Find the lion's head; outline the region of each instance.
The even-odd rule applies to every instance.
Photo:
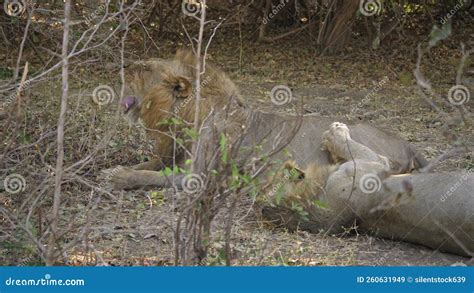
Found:
[[[196,91],[196,59],[192,51],[179,50],[172,60],[157,59],[135,62],[126,68],[126,96],[121,102],[125,112],[134,120],[141,117],[147,128],[155,129],[164,121],[172,117],[181,119],[188,122],[194,122]],[[225,73],[211,65],[206,65],[206,69],[200,78],[201,111],[199,116],[204,117],[213,109],[221,108],[235,100],[238,104],[243,105],[237,88]]]

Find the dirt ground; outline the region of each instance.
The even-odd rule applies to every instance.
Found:
[[[238,83],[246,102],[266,111],[292,112],[302,100],[305,112],[328,116],[343,116],[354,121],[363,121],[394,132],[413,144],[429,159],[437,157],[450,148],[454,142],[443,135],[442,123],[437,112],[421,99],[412,72],[415,67],[417,36],[403,41],[387,40],[379,51],[348,47],[343,54],[335,56],[319,56],[308,42],[308,32],[303,32],[285,43],[261,44],[250,42],[253,32],[245,32],[241,40],[227,37],[225,31],[216,35],[210,48],[209,60],[221,66]],[[474,265],[472,260],[431,250],[420,246],[378,238],[349,231],[344,235],[313,235],[302,231],[291,233],[265,222],[254,209],[251,199],[243,199],[239,206],[233,231],[232,246],[234,265],[308,265],[312,266],[359,265],[375,266],[382,265]],[[103,196],[92,217],[91,232],[86,242],[82,243],[63,257],[70,265],[173,265],[173,219],[170,212],[171,204],[164,190],[116,191],[110,196]],[[454,83],[460,57],[459,42],[471,36],[470,30],[442,43],[427,56],[423,68],[434,87],[443,97]],[[94,167],[94,171],[120,164],[124,165],[142,161],[150,154],[151,146],[144,133],[122,121],[117,125],[119,132],[102,163]],[[58,105],[53,102],[38,102],[52,93],[35,92],[30,100],[30,114],[45,122],[53,118]],[[88,188],[75,186],[65,191],[68,198],[66,213],[79,214],[84,207],[82,202],[88,195]],[[205,260],[207,265],[224,265],[222,227],[216,224],[210,256]],[[269,93],[272,87],[279,84],[288,85],[293,91],[293,101],[281,108],[270,103]],[[458,156],[442,163],[436,170],[474,169],[473,153]],[[98,109],[93,115],[88,109],[79,119],[83,122],[92,116],[96,118],[95,134],[100,136],[104,124],[114,114],[114,109]],[[79,89],[93,89],[98,80],[106,80],[111,77],[89,72],[84,74],[75,72],[80,84],[72,88],[79,94]],[[473,125],[454,126],[452,130],[465,144],[474,145]],[[161,42],[153,57],[169,57],[182,40]],[[7,263],[29,265],[33,264],[34,253],[4,255]],[[369,99],[365,99],[383,79],[388,80]],[[71,151],[67,159],[72,161],[81,157]],[[465,106],[472,111],[474,104],[474,97]],[[96,175],[92,172],[87,176],[93,181]],[[59,81],[52,81],[58,91]],[[74,100],[71,105],[73,109],[79,101]],[[97,74],[96,80],[90,75]]]

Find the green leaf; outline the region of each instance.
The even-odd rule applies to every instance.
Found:
[[[227,162],[228,158],[227,143],[227,137],[226,139],[225,134],[221,133],[220,142],[219,141],[220,147],[220,148],[222,155],[222,160],[223,162]]]
[[[171,118],[171,124],[176,125],[181,125],[184,123],[180,120],[182,119],[175,118]]]
[[[179,145],[184,145],[184,140],[181,138],[175,138],[176,143]]]
[[[327,204],[319,200],[316,200],[312,203],[317,207],[323,209],[328,209],[328,208]]]
[[[0,67],[0,79],[7,79],[13,77],[13,70],[9,68],[5,67]]]
[[[26,133],[20,136],[20,140],[22,144],[30,144],[32,143],[32,139],[30,135]]]
[[[199,136],[199,134],[193,127],[192,129],[188,128],[185,128],[184,131],[184,133],[192,139],[196,141]]]
[[[171,168],[167,167],[163,170],[163,172],[165,176],[169,176],[173,174],[173,170]]]
[[[162,119],[164,120],[160,120],[157,124],[156,122],[156,126],[169,125],[171,124],[171,121],[168,119]]]
[[[247,174],[242,174],[240,177],[245,184],[250,184],[251,182],[251,176]]]

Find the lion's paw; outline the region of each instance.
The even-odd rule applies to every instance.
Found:
[[[349,129],[346,124],[339,122],[335,122],[330,125],[329,130],[325,131],[323,134],[323,145],[327,148],[331,145],[336,145],[349,139],[350,140],[351,138]]]
[[[330,132],[332,136],[336,136],[340,138],[346,139],[350,139],[350,132],[348,127],[346,124],[339,122],[333,122],[329,128],[329,132]]]
[[[350,133],[349,129],[346,124],[339,122],[335,122],[330,125],[328,130],[323,133],[322,148],[323,150],[327,150],[331,155],[333,161],[338,162],[342,158],[344,158],[343,154],[349,139],[351,141]]]

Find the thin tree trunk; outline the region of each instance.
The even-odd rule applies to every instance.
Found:
[[[69,79],[68,69],[69,65],[68,54],[69,27],[71,8],[71,0],[66,0],[65,2],[64,15],[65,13],[62,50],[62,91],[60,111],[57,130],[57,157],[55,173],[55,182],[52,214],[51,225],[51,229],[48,244],[46,259],[46,265],[50,266],[54,264],[57,257],[56,250],[57,240],[56,235],[58,235],[57,231],[59,216],[59,211],[61,200],[61,186],[63,171],[64,149],[64,128],[66,117],[69,88],[69,84],[68,77]]]
[[[201,94],[200,96],[201,88],[201,71],[202,73],[201,64],[201,56],[203,39],[203,35],[205,26],[206,12],[206,0],[203,0],[201,3],[200,25],[198,37],[198,42],[196,50],[196,85],[195,111],[194,124],[195,133],[199,133],[200,125],[199,126],[200,116],[200,106]],[[197,151],[199,143],[199,137],[193,144],[192,149],[193,161],[192,168],[192,172],[196,173]]]
[[[355,18],[356,12],[359,6],[359,0],[346,0],[336,4],[335,15],[330,21],[327,32],[325,35],[324,40],[322,46],[324,51],[334,52],[339,50],[346,46],[350,38],[351,29],[353,22]]]

